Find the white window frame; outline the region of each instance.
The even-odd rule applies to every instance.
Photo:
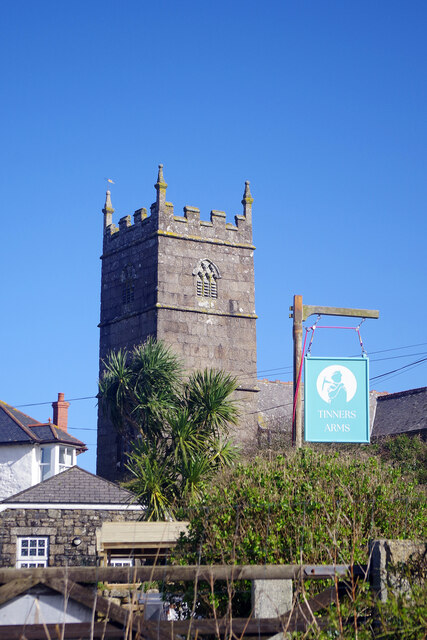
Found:
[[[39,459],[39,473],[40,481],[46,480],[63,471],[76,465],[76,449],[68,445],[44,445],[40,448]],[[50,452],[50,461],[42,462],[43,451]],[[61,456],[64,461],[65,462],[61,462]]]
[[[53,457],[54,451],[52,447],[42,446],[40,452],[40,481],[44,481],[51,477],[52,477],[54,464]],[[48,453],[49,461],[47,462],[43,462],[43,452]]]
[[[74,466],[75,466],[75,449],[71,447],[64,446],[60,445],[58,452],[58,473],[63,471]],[[60,462],[61,458],[61,453],[64,452],[64,462],[62,463]],[[68,456],[68,463],[67,461],[67,455]]]
[[[109,566],[122,567],[133,567],[134,565],[134,560],[133,558],[125,557],[113,557],[115,556],[109,558]]]
[[[20,537],[17,537],[17,557],[16,568],[26,568],[47,567],[48,565],[49,547],[49,537],[45,536],[24,536]],[[31,555],[31,551],[35,551],[35,553]]]

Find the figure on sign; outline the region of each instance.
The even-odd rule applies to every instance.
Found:
[[[322,369],[318,375],[316,384],[318,393],[325,402],[336,406],[345,404],[351,401],[355,395],[357,388],[357,382],[355,376],[349,368],[339,364],[335,364]]]
[[[342,376],[341,372],[337,370],[332,375],[330,381],[325,377],[323,381],[323,386],[328,385],[326,389],[328,397],[329,403],[340,402],[344,401],[347,402],[347,391],[345,386],[342,380]]]

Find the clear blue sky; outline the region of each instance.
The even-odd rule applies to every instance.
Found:
[[[102,213],[107,177],[113,178],[112,197],[117,219],[153,202],[157,163],[164,162],[169,199],[177,212],[185,205],[199,206],[206,220],[211,209],[226,210],[229,222],[240,210],[245,178],[250,180],[254,203],[254,239],[256,246],[256,297],[258,320],[258,366],[261,377],[291,379],[292,341],[288,307],[294,293],[303,294],[305,303],[380,309],[380,320],[365,322],[362,335],[371,358],[371,377],[396,369],[427,356],[426,306],[427,6],[426,1],[285,1],[147,2],[11,0],[3,2],[0,32],[2,93],[0,192],[2,211],[1,275],[2,285],[0,399],[15,405],[53,401],[61,390],[71,399],[97,394],[100,269]],[[73,434],[90,444],[90,451],[79,459],[82,466],[94,471],[96,432],[96,400],[72,401],[68,420]],[[324,331],[317,334],[312,355],[358,355],[358,344],[352,331]],[[426,361],[374,382],[375,389],[394,391],[426,385]],[[49,404],[22,409],[42,421],[52,414]]]

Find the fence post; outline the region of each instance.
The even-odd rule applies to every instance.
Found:
[[[427,546],[425,542],[406,540],[396,540],[378,539],[370,542],[370,554],[371,558],[370,569],[370,577],[372,588],[378,597],[383,602],[387,601],[388,594],[388,589],[392,590],[396,593],[404,593],[410,590],[410,585],[404,571],[404,566],[412,559],[423,556],[427,550]]]
[[[275,618],[291,610],[293,602],[293,589],[292,580],[273,579],[269,580],[252,580],[252,599],[253,615],[255,619],[264,618]]]

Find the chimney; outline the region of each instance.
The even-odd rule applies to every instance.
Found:
[[[64,393],[58,393],[58,400],[52,403],[53,411],[53,424],[57,426],[64,431],[67,431],[68,413],[69,402],[64,401]]]

